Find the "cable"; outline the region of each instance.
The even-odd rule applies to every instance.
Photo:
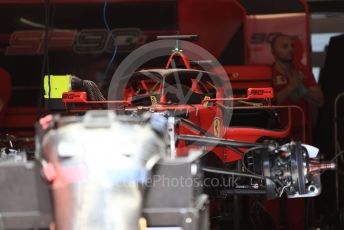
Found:
[[[344,152],[344,151],[342,151],[338,153],[331,159],[331,161],[332,163],[335,159],[336,161],[336,157],[337,158],[343,154]]]
[[[48,97],[50,101],[51,95],[51,80],[50,71],[49,52],[49,33],[51,20],[50,15],[50,0],[46,0],[46,16],[45,37],[45,49],[46,67],[46,72],[48,76],[48,88],[49,86]]]
[[[50,71],[48,65],[49,67],[49,63],[48,44],[48,39],[50,15],[50,0],[45,0],[45,25],[44,42],[43,59],[41,71],[40,85],[38,99],[38,108],[36,116],[38,120],[41,115],[41,110],[43,106],[43,100],[44,76],[47,69],[48,73],[49,79],[48,82],[49,86],[49,90],[48,94],[50,98],[51,91],[50,93],[51,88],[50,81]]]
[[[108,64],[104,73],[103,78],[104,80],[107,76],[108,72],[110,69],[112,64],[113,64],[117,51],[117,46],[115,38],[115,35],[111,30],[108,23],[106,15],[108,6],[108,0],[106,0],[104,1],[103,14],[103,21],[107,31],[111,34],[111,37],[114,45],[114,49],[113,54]]]
[[[83,80],[83,85],[87,93],[87,94],[91,101],[104,101],[106,100],[100,91],[98,87],[93,81],[87,80]]]

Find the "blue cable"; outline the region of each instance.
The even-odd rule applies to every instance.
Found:
[[[109,33],[111,33],[111,37],[115,47],[113,53],[113,54],[107,66],[103,76],[103,79],[105,79],[112,64],[113,64],[117,51],[117,46],[114,33],[111,30],[108,24],[107,18],[106,15],[108,4],[108,0],[106,0],[104,1],[103,14],[103,21],[106,28]]]

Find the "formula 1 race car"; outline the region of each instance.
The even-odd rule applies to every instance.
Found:
[[[2,67],[10,73],[14,87],[9,108],[5,113],[2,131],[16,135],[0,139],[0,194],[0,229],[56,228],[61,229],[172,229],[266,229],[279,223],[273,212],[265,211],[265,199],[311,197],[321,193],[320,176],[324,170],[337,167],[333,162],[320,162],[317,148],[305,144],[306,132],[304,126],[299,139],[292,139],[289,135],[293,129],[292,111],[298,111],[300,121],[306,120],[304,113],[296,106],[274,106],[271,73],[270,41],[276,34],[283,33],[301,38],[299,60],[310,68],[309,14],[307,2],[303,0],[280,1],[272,6],[270,1],[218,0],[168,0],[112,1],[86,0],[58,0],[54,1],[20,0],[14,1],[0,0],[3,20],[7,25],[0,31]],[[197,36],[163,36],[147,50],[143,48],[160,35],[194,33],[202,35],[197,43],[213,55],[204,55],[204,51],[192,56],[198,48],[184,41],[196,40]],[[105,81],[112,73],[111,67],[117,67],[108,92],[98,85],[100,81]],[[295,216],[303,212],[302,208],[287,208]],[[155,55],[160,56],[145,63],[140,59]],[[46,111],[42,107],[43,84],[44,88]],[[103,12],[104,24],[99,20],[99,12]],[[55,76],[50,74],[70,73],[74,75]],[[45,7],[45,21],[40,16]],[[137,48],[146,53],[137,55]],[[37,117],[41,118],[33,130]],[[288,220],[289,227],[296,225]]]
[[[208,224],[201,224],[208,214],[204,212],[208,198],[201,196],[207,194],[211,199],[210,209],[217,209],[215,199],[224,199],[239,194],[264,195],[270,199],[281,197],[284,193],[290,198],[317,196],[321,191],[320,175],[323,170],[336,168],[334,163],[321,163],[317,157],[318,151],[315,147],[287,139],[291,128],[290,119],[286,127],[280,127],[277,110],[281,110],[290,115],[293,106],[272,106],[273,88],[248,88],[245,96],[238,97],[238,93],[231,94],[230,81],[221,74],[203,70],[199,67],[191,67],[192,61],[188,60],[180,47],[175,47],[165,68],[140,70],[124,76],[116,83],[116,91],[109,91],[109,95],[116,93],[115,100],[106,100],[94,83],[72,76],[45,76],[47,102],[51,98],[52,90],[59,88],[56,84],[63,78],[66,84],[59,93],[67,114],[77,114],[96,109],[101,111],[87,112],[84,118],[50,118],[48,124],[39,127],[45,134],[41,136],[41,153],[50,164],[45,171],[49,177],[51,171],[55,172],[52,180],[70,180],[64,171],[68,170],[70,160],[78,162],[77,175],[80,174],[80,163],[83,153],[79,150],[71,154],[68,148],[85,145],[90,146],[84,150],[87,157],[92,156],[90,149],[96,150],[97,142],[104,142],[100,151],[105,152],[110,150],[113,122],[125,123],[123,132],[133,124],[138,124],[150,120],[150,126],[161,136],[160,149],[157,154],[148,159],[145,155],[140,156],[141,150],[127,156],[144,160],[139,169],[153,160],[154,164],[143,171],[147,177],[133,178],[130,173],[118,180],[134,181],[143,184],[150,178],[160,178],[165,175],[169,179],[186,177],[193,181],[197,178],[202,178],[201,189],[196,192],[194,182],[187,189],[179,185],[177,190],[167,188],[160,179],[157,186],[147,188],[143,201],[143,214],[146,218],[149,226],[179,226],[185,229],[207,229]],[[73,225],[71,218],[78,218],[77,212],[69,215],[58,205],[54,208],[57,215],[57,222],[68,228]],[[131,143],[131,134],[119,138],[118,134],[112,133],[118,137],[115,149],[124,154],[126,148],[139,143],[139,138]],[[63,197],[78,196],[68,190],[64,192],[55,190],[54,201],[57,205],[63,202]],[[225,185],[205,186],[204,181],[213,179],[236,182]],[[178,55],[183,68],[169,68]],[[211,217],[224,214],[224,209],[210,212]],[[182,211],[188,207],[193,217],[188,217]],[[126,160],[119,157],[115,162],[125,165]],[[136,210],[133,219],[137,221],[140,211]],[[68,198],[70,202],[79,204],[80,200]],[[79,133],[89,133],[87,140]],[[148,114],[154,114],[153,118],[144,118]],[[189,175],[188,169],[192,171],[194,166],[196,171]],[[113,161],[111,170],[117,171]],[[104,111],[105,107],[116,112]],[[165,216],[174,217],[168,221]],[[168,141],[164,140],[164,135],[168,136]],[[114,119],[114,113],[120,117]],[[67,153],[63,153],[67,144]],[[105,157],[111,161],[112,157]],[[56,174],[57,169],[62,171]],[[184,199],[178,198],[185,195]],[[172,36],[178,39],[182,37]]]

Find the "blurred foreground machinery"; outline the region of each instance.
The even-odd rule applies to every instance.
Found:
[[[145,226],[165,228],[174,227],[178,229],[210,229],[209,204],[211,194],[205,194],[205,182],[209,175],[220,175],[224,177],[238,178],[237,182],[222,188],[216,188],[220,192],[240,194],[266,194],[269,199],[281,196],[284,192],[290,197],[316,196],[321,192],[320,174],[323,170],[336,167],[333,163],[325,164],[317,160],[317,148],[292,142],[281,146],[273,141],[258,143],[241,142],[190,135],[177,136],[176,139],[195,141],[203,145],[215,145],[248,148],[242,160],[242,168],[235,170],[205,166],[200,163],[205,155],[211,153],[199,149],[190,151],[189,156],[172,158],[167,133],[167,115],[155,114],[136,116],[120,116],[111,111],[100,110],[87,112],[84,116],[74,116],[64,117],[48,115],[37,124],[36,149],[36,162],[27,160],[23,157],[4,157],[0,164],[1,194],[0,210],[1,214],[1,229],[47,228],[53,221],[58,229],[139,229]],[[22,154],[11,151],[12,155],[21,156]]]

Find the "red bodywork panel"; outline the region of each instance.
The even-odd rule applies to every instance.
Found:
[[[87,102],[87,96],[86,92],[64,92],[62,96],[62,101],[65,103],[80,103]]]
[[[233,90],[245,90],[249,88],[259,88],[272,87],[272,70],[271,66],[252,65],[250,66],[226,66],[224,67],[226,72],[227,72]]]
[[[242,23],[245,18],[245,10],[237,0],[230,0],[226,1],[222,0],[181,0],[178,7],[179,13],[179,28],[181,34],[197,34],[200,38],[198,44],[206,49],[216,57],[219,57]]]

